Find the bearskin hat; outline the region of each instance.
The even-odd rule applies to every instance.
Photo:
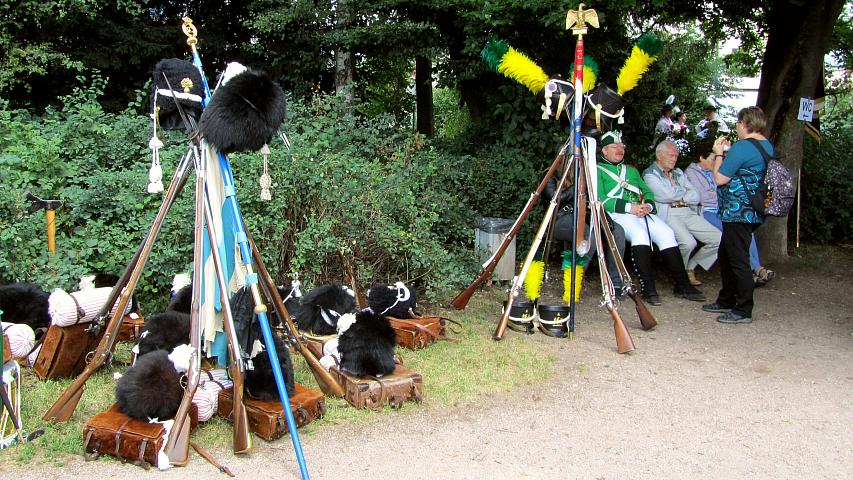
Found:
[[[272,365],[268,352],[262,351],[252,359],[253,369],[246,371],[244,388],[250,397],[263,400],[280,400]],[[273,334],[272,338],[276,351],[287,393],[291,397],[295,392],[295,384],[293,366],[288,350],[280,338]]]
[[[300,307],[294,316],[299,329],[305,332],[309,332],[319,335],[328,335],[335,334],[337,330],[337,322],[341,315],[351,312],[355,309],[355,303],[354,292],[349,288],[339,284],[330,284],[316,287],[303,296]]]
[[[201,117],[200,129],[204,138],[223,153],[246,151],[256,151],[269,142],[278,130],[285,117],[285,101],[282,89],[265,71],[246,69],[218,87]]]
[[[142,356],[157,350],[165,350],[170,351],[179,345],[188,343],[190,334],[190,314],[171,310],[167,311],[146,318],[138,343],[136,347],[138,356]]]
[[[181,379],[182,373],[187,371],[192,349],[189,345],[183,345],[174,349],[171,354],[166,350],[158,350],[142,357],[119,379],[116,388],[116,402],[119,410],[130,417],[143,420],[154,418],[161,420],[174,418],[180,405],[183,394]]]
[[[417,295],[414,289],[411,289],[401,282],[397,282],[393,285],[387,284],[381,284],[375,285],[369,289],[367,296],[368,304],[371,310],[381,315],[385,315],[396,318],[412,318],[417,307]]]
[[[365,310],[355,314],[355,322],[338,336],[338,351],[340,355],[340,369],[348,374],[361,377],[366,376],[381,376],[392,373],[395,369],[394,354],[396,343],[396,333],[387,317]]]
[[[190,62],[175,58],[160,60],[156,65],[153,72],[153,89],[151,95],[152,111],[159,106],[158,119],[160,127],[167,130],[177,130],[185,128],[172,95],[169,85],[174,92],[177,99],[185,113],[197,122],[202,114],[202,101],[204,94],[203,80],[197,68]],[[164,78],[168,78],[168,84]]]

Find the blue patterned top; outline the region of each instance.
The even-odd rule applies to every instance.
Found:
[[[758,150],[749,141],[741,140],[731,146],[718,172],[732,179],[728,183],[717,187],[718,197],[719,215],[724,222],[745,223],[763,223],[765,217],[757,213],[751,206],[747,191],[744,190],[744,183],[736,175],[741,175],[750,193],[754,193],[762,182],[766,166],[764,159]],[[767,140],[758,141],[768,154],[772,156],[774,152],[772,144]]]

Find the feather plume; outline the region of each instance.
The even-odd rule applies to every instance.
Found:
[[[499,74],[498,68],[502,58],[508,51],[509,47],[506,41],[493,37],[487,42],[487,43],[481,52],[481,57],[485,60],[491,70]]]
[[[528,88],[535,94],[539,93],[543,89],[549,78],[542,68],[537,65],[525,55],[517,51],[509,46],[507,52],[502,58],[498,68],[498,72],[517,81]]]
[[[584,93],[586,93],[593,88],[597,80],[599,73],[599,67],[596,61],[590,55],[584,55],[584,71],[583,75],[584,87]],[[571,81],[574,85],[574,63],[571,64],[570,71],[572,72]]]
[[[623,66],[617,78],[617,94],[622,95],[634,88],[638,83],[640,79],[654,61],[656,61],[658,55],[662,49],[662,44],[653,33],[649,32],[640,37],[632,49],[632,53]]]
[[[529,300],[535,300],[540,297],[542,283],[544,278],[544,261],[532,261],[524,280],[524,286],[526,295]]]
[[[575,302],[580,302],[582,284],[585,268],[579,265],[575,270]],[[564,269],[564,288],[563,299],[568,303],[570,303],[571,288],[571,268]]]

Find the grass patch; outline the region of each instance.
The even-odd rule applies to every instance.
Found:
[[[450,333],[451,337],[459,339],[459,343],[442,341],[418,351],[397,349],[405,365],[421,374],[424,382],[425,401],[423,405],[408,403],[392,414],[403,415],[426,407],[451,405],[476,400],[479,396],[508,391],[518,386],[542,383],[554,374],[555,355],[548,345],[517,335],[508,335],[500,342],[494,342],[491,337],[497,318],[494,306],[499,304],[496,290],[477,293],[466,311],[429,311],[459,321],[463,326],[460,334]],[[85,423],[93,416],[109,407],[114,401],[115,382],[112,377],[113,371],[123,371],[124,367],[100,370],[88,380],[80,402],[70,421],[55,425],[40,420],[43,414],[71,383],[72,379],[39,381],[31,369],[22,369],[22,418],[26,432],[43,427],[46,433],[33,442],[0,451],[0,462],[13,461],[18,463],[47,462],[62,466],[67,455],[80,455],[82,451],[82,433]],[[301,435],[310,435],[329,425],[375,421],[392,411],[387,406],[383,411],[357,410],[349,406],[344,400],[326,397],[327,413],[324,418],[310,424],[299,431]],[[192,438],[207,449],[230,448],[232,436],[230,424],[217,416],[200,426]],[[319,389],[306,364],[297,353],[293,357],[297,382]],[[130,344],[118,344],[117,359],[128,359]]]

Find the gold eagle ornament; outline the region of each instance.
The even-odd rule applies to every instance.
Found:
[[[578,10],[571,10],[567,13],[566,22],[566,29],[572,29],[574,35],[585,35],[587,32],[587,24],[594,28],[599,28],[599,21],[596,11],[593,9],[584,10],[584,5],[582,2],[579,6]]]

